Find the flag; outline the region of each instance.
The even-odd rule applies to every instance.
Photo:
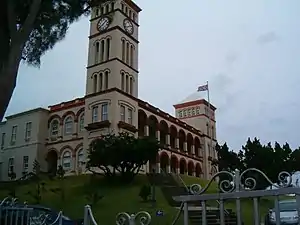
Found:
[[[199,86],[197,90],[198,92],[203,91],[208,91],[208,84],[204,84],[206,85]]]

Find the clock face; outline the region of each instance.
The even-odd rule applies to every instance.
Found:
[[[109,27],[110,21],[108,17],[104,17],[100,18],[97,24],[97,28],[99,31],[103,31],[105,30]]]
[[[123,24],[125,31],[129,33],[129,34],[133,34],[134,30],[134,28],[132,22],[128,19],[124,19]]]

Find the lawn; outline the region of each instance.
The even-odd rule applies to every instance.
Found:
[[[59,193],[54,193],[49,190],[62,187],[59,180],[50,180],[45,178],[45,190],[42,194],[41,204],[56,209],[57,211],[62,210],[64,214],[74,219],[83,218],[84,206],[91,203],[87,197],[89,193],[95,193],[96,189],[100,194],[104,196],[92,209],[95,217],[98,224],[115,225],[115,217],[120,212],[135,213],[144,210],[149,212],[152,217],[152,224],[157,225],[170,225],[178,211],[177,209],[170,207],[164,198],[159,188],[156,188],[156,196],[157,202],[155,208],[148,202],[144,203],[138,195],[141,187],[148,183],[147,177],[143,175],[137,176],[133,183],[129,185],[112,184],[108,184],[102,179],[91,179],[91,175],[82,175],[78,176],[66,177],[64,183],[65,189],[65,200],[62,200]],[[27,201],[33,204],[33,199],[28,193],[28,191],[34,191],[36,184],[31,182],[31,184],[19,185],[16,190],[16,194],[20,201]],[[246,200],[242,202],[245,225],[253,224],[253,204],[251,200]],[[264,216],[267,211],[273,204],[273,199],[261,199],[260,208],[261,216]],[[201,184],[203,188],[207,182],[195,177],[181,176],[187,185],[196,183]],[[216,193],[218,189],[216,183],[212,183],[207,193]],[[235,202],[226,203],[226,208],[235,210]],[[8,191],[0,190],[0,200],[8,195]],[[158,217],[156,216],[157,210],[162,210],[165,215]],[[217,206],[217,202],[209,202],[210,206]],[[182,217],[176,224],[182,224]]]
[[[50,181],[49,179],[45,179],[45,190],[42,195],[42,200],[40,204],[56,209],[57,211],[62,210],[64,214],[74,219],[83,218],[84,206],[90,203],[87,199],[88,194],[98,190],[100,194],[104,196],[96,206],[92,207],[92,210],[98,224],[115,225],[115,218],[118,213],[121,212],[135,213],[144,210],[150,213],[152,217],[152,224],[159,225],[170,225],[177,212],[177,209],[170,207],[164,198],[159,188],[156,188],[156,196],[157,202],[154,208],[150,202],[144,203],[139,196],[140,187],[148,183],[146,176],[138,176],[132,184],[128,185],[109,185],[101,179],[91,182],[91,176],[87,175],[80,175],[82,176],[65,177],[65,188],[66,200],[62,200],[59,193],[54,193],[48,190],[61,187],[58,180]],[[35,184],[28,184],[17,187],[16,194],[20,201],[27,201],[33,203],[33,198],[27,193],[35,188]],[[8,191],[0,190],[0,200],[7,196]],[[165,215],[157,217],[155,212],[162,209]],[[181,224],[179,220],[177,224]]]

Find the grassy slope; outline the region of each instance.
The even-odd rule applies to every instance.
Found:
[[[66,200],[62,201],[59,195],[48,190],[52,188],[60,187],[59,181],[46,181],[46,190],[43,194],[42,204],[53,208],[57,210],[63,210],[64,214],[74,219],[83,218],[84,205],[89,203],[86,197],[86,193],[98,189],[104,197],[93,209],[94,215],[99,224],[114,225],[116,215],[120,212],[124,212],[133,213],[144,210],[149,212],[152,216],[153,225],[170,225],[177,212],[177,210],[169,206],[158,187],[156,191],[157,204],[155,208],[152,208],[151,203],[146,203],[142,202],[138,195],[142,185],[148,183],[146,176],[138,176],[135,180],[133,184],[125,186],[123,185],[107,185],[101,179],[91,184],[89,175],[83,175],[81,176],[67,177],[65,181]],[[245,225],[253,224],[253,204],[250,200],[246,200],[242,203]],[[32,198],[27,194],[29,190],[33,190],[35,186],[32,184],[26,184],[28,185],[19,186],[17,192],[18,198],[22,201],[27,201],[31,202]],[[273,205],[273,201],[270,199],[262,199],[260,205],[261,209],[260,211],[262,216],[266,214],[267,209]],[[187,185],[198,183],[204,187],[206,182],[197,178],[183,176],[183,179]],[[213,182],[206,193],[217,193],[217,184]],[[164,210],[164,217],[156,217],[155,214],[157,210]],[[226,203],[226,207],[235,210],[235,202]],[[8,192],[6,191],[0,191],[0,199],[4,198]],[[212,206],[216,205],[216,201],[208,203]],[[178,224],[182,224],[182,218],[176,223]]]
[[[164,225],[169,225],[173,219],[177,211],[177,210],[169,206],[165,200],[159,188],[156,188],[156,193],[157,203],[155,208],[151,207],[151,203],[143,203],[138,195],[142,185],[147,183],[147,179],[146,176],[138,176],[135,180],[133,184],[127,186],[121,185],[108,185],[98,180],[97,184],[89,185],[90,181],[90,176],[86,175],[81,176],[67,177],[65,181],[66,193],[66,200],[62,201],[59,195],[47,190],[43,195],[43,198],[41,204],[51,207],[57,210],[63,210],[64,214],[74,219],[83,218],[84,206],[89,203],[86,197],[86,192],[90,192],[94,189],[98,189],[105,197],[96,205],[98,206],[92,208],[95,217],[99,224],[115,225],[115,218],[118,213],[121,212],[135,213],[143,210],[147,211],[151,214],[153,223],[151,224]],[[29,190],[34,190],[34,184],[27,184],[29,185],[20,186],[17,191],[17,195],[20,200],[31,202],[32,198],[27,194]],[[45,185],[46,190],[60,186],[58,181],[51,181],[47,180]],[[156,217],[155,214],[157,210],[164,210],[164,216],[160,217]],[[0,191],[0,199],[3,199],[7,195],[8,191]]]

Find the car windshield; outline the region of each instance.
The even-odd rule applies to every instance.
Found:
[[[279,202],[279,207],[280,211],[285,211],[296,210],[297,208],[296,200],[295,202],[293,201],[290,202]]]

